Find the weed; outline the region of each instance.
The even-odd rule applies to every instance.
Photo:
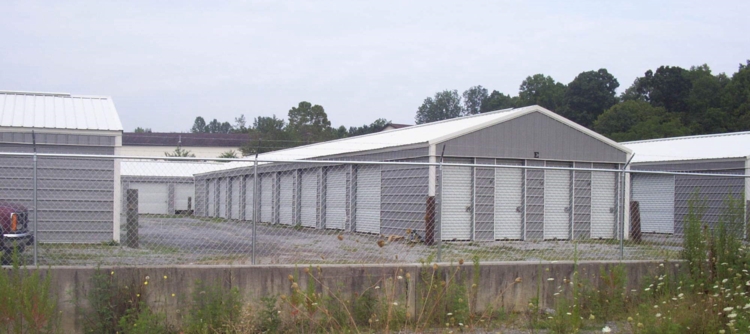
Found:
[[[239,320],[239,317],[242,310],[242,302],[238,288],[225,289],[223,286],[214,284],[210,285],[202,281],[198,280],[193,291],[186,328],[186,332],[191,333],[208,333],[223,332],[231,328],[233,323]]]
[[[13,266],[9,269],[0,269],[0,331],[7,333],[54,333],[58,331],[58,317],[56,301],[50,290],[50,274],[42,275],[39,270],[29,270],[25,267],[20,267],[20,258],[18,252],[13,252],[11,256]]]

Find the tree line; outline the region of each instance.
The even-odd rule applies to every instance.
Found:
[[[648,70],[618,96],[615,91],[619,86],[618,80],[605,69],[579,73],[569,84],[563,84],[544,74],[537,74],[528,77],[520,84],[518,95],[512,96],[494,90],[490,92],[480,85],[469,88],[460,95],[457,90],[445,90],[425,99],[417,110],[415,121],[419,124],[502,109],[523,107],[536,104],[551,110],[577,123],[617,141],[625,141],[750,130],[750,60],[745,64],[740,64],[738,71],[730,76],[723,73],[714,74],[707,65],[696,66],[686,69],[675,66],[661,66],[654,71]]]
[[[333,128],[323,107],[303,100],[287,112],[287,119],[277,118],[275,114],[269,117],[265,116],[259,116],[253,119],[250,125],[243,114],[234,119],[234,125],[227,122],[221,122],[215,119],[208,123],[200,115],[195,120],[190,132],[197,133],[248,133],[248,144],[240,148],[243,155],[250,155],[319,142],[372,133],[381,130],[391,122],[383,118],[377,119],[371,123],[356,127],[349,127],[341,126],[337,128]]]

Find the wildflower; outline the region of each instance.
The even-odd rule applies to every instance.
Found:
[[[642,328],[645,326],[643,324],[639,322],[637,325],[638,328]]]
[[[464,326],[464,324],[463,323],[459,323],[459,326]]]
[[[147,276],[146,275],[145,280],[149,280],[150,278],[151,277]]]
[[[733,310],[735,308],[731,307],[727,307],[722,310],[725,312],[729,312]]]
[[[750,303],[746,304],[743,308],[743,309],[747,309],[750,308]]]
[[[162,277],[166,280],[168,277],[169,276],[165,275]]]
[[[522,281],[523,280],[519,277],[518,276],[515,280],[516,283],[521,283]]]
[[[726,278],[722,280],[722,283],[724,283],[728,282],[728,279]]]
[[[731,319],[736,317],[737,315],[736,313],[732,313],[726,316]]]
[[[632,317],[628,317],[627,320],[628,322],[632,322],[634,319]]]
[[[648,291],[651,289],[649,288],[645,288],[644,291]]]
[[[572,315],[572,313],[570,312],[565,313],[568,315]]]
[[[549,278],[546,280],[550,281],[554,281],[554,278]]]
[[[172,293],[172,297],[175,297],[175,295],[176,294]]]
[[[610,333],[612,331],[610,327],[608,326],[604,326],[606,327],[602,328],[602,332],[605,333]]]
[[[437,270],[438,269],[438,265],[439,264],[435,263],[433,265],[433,270]]]
[[[111,271],[111,275],[114,275],[114,271]]]
[[[596,315],[592,314],[589,316],[589,320],[595,320],[595,316]]]
[[[396,302],[393,303],[394,306],[398,306],[398,303]]]
[[[661,263],[660,262],[659,267],[664,267],[664,265],[665,264]]]
[[[411,278],[410,272],[409,274],[408,271],[405,275],[406,278],[409,279]]]
[[[144,285],[147,285],[148,283],[148,281],[146,281],[145,280]]]
[[[398,280],[402,280],[404,278],[402,276],[398,276],[397,278]]]
[[[661,313],[657,313],[655,316],[658,318],[661,317]]]
[[[452,314],[454,313],[448,313],[445,315],[450,316],[454,315]]]
[[[374,289],[380,289],[380,287],[379,286],[375,286]]]

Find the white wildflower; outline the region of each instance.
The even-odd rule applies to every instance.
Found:
[[[612,331],[610,327],[608,326],[604,326],[606,327],[602,328],[602,332],[605,333],[610,333]]]

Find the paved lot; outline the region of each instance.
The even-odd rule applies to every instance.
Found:
[[[154,265],[177,264],[252,264],[252,223],[188,217],[166,217],[140,216],[140,248],[133,249],[119,245],[42,245],[39,251],[40,263],[44,265]],[[408,242],[399,236],[388,237],[330,230],[320,230],[279,225],[257,224],[256,264],[375,263],[418,262],[422,259],[435,260],[439,247]],[[620,243],[615,240],[582,240],[576,242],[558,241],[445,242],[440,249],[442,261],[457,261],[463,258],[467,263],[476,256],[482,261],[526,261],[583,260],[615,260],[620,258]],[[647,236],[641,245],[626,244],[623,250],[626,259],[673,259],[678,256],[681,242],[670,238]]]

